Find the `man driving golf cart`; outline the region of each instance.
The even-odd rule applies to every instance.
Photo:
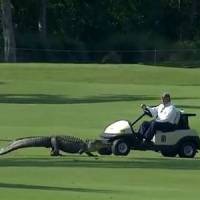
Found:
[[[119,120],[112,123],[108,125],[100,136],[100,140],[102,144],[102,148],[98,149],[98,153],[102,155],[109,155],[113,154],[119,156],[125,156],[129,154],[130,150],[143,150],[141,151],[151,150],[156,152],[160,152],[163,156],[168,157],[175,157],[178,153],[179,157],[188,158],[193,158],[196,154],[198,149],[200,149],[200,138],[198,134],[195,130],[190,128],[188,118],[192,116],[196,116],[196,114],[190,113],[185,113],[181,112],[172,105],[170,95],[169,93],[163,93],[161,100],[162,100],[161,104],[155,107],[149,107],[143,104],[141,106],[144,110],[143,114],[136,119],[132,122],[128,120]],[[138,131],[134,131],[134,125],[146,115],[148,115],[155,118],[151,121],[147,121],[143,122]]]
[[[155,107],[150,107],[143,104],[141,106],[144,111],[145,112],[149,112],[149,113],[154,119],[150,121],[144,121],[141,125],[138,132],[139,135],[138,136],[140,139],[141,140],[145,139],[145,143],[151,143],[151,141],[157,130],[159,130],[165,132],[171,131],[175,130],[178,116],[180,116],[179,112],[171,102],[171,98],[169,93],[164,93],[161,97],[161,104]]]

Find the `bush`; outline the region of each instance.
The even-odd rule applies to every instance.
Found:
[[[173,46],[176,51],[174,52],[170,58],[170,60],[175,61],[192,61],[199,60],[200,55],[200,51],[198,49],[199,42],[189,41],[180,41],[176,43]]]
[[[105,50],[112,52],[117,52],[120,57],[121,62],[125,63],[129,63],[152,62],[154,59],[154,49],[165,48],[169,46],[167,41],[166,41],[160,37],[156,36],[154,35],[156,34],[148,33],[136,33],[122,34],[118,33],[118,34],[113,35],[106,40],[101,44],[99,48]],[[105,59],[104,57],[103,60]]]
[[[104,57],[103,56],[102,63],[112,63],[117,64],[121,63],[121,57],[118,53],[114,51],[112,51],[108,52]]]
[[[85,47],[84,43],[80,41],[72,39],[66,36],[62,37],[54,35],[48,35],[45,41],[41,39],[39,34],[37,33],[27,33],[21,34],[21,33],[16,35],[17,53],[17,59],[18,61],[41,62],[49,62],[47,61],[56,62],[80,62],[88,60],[88,56]]]

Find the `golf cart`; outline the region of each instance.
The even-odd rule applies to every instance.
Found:
[[[125,156],[129,154],[130,150],[150,150],[160,152],[163,156],[168,157],[174,157],[178,154],[180,157],[189,158],[193,158],[197,152],[197,149],[200,149],[200,139],[196,131],[189,128],[189,122],[188,118],[192,116],[196,116],[196,114],[186,113],[181,112],[177,110],[177,119],[176,130],[169,132],[165,132],[157,131],[155,135],[150,144],[147,144],[139,140],[137,132],[134,131],[133,126],[141,119],[146,115],[152,117],[150,111],[146,109],[142,115],[137,118],[134,122],[126,121],[128,120],[123,120],[117,121],[107,126],[104,131],[100,138],[103,144],[105,144],[104,148],[99,149],[98,153],[102,155],[110,155],[112,154],[120,156]]]

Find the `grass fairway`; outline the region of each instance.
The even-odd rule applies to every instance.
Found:
[[[200,103],[200,69],[190,69],[168,68],[138,65],[85,65],[63,64],[0,64],[0,139],[12,139],[19,137],[36,135],[67,134],[79,136],[86,138],[96,138],[103,130],[106,125],[118,119],[135,119],[141,112],[139,106],[142,102],[151,105],[158,104],[160,95],[164,90],[172,94],[174,104],[188,112],[193,112],[197,114],[197,118],[192,118],[189,124],[200,133]],[[85,156],[69,155],[57,158],[51,158],[47,149],[26,149],[13,152],[0,158],[0,199],[9,200],[17,199],[24,200],[30,199],[45,200],[65,199],[75,200],[102,199],[106,200],[110,199],[119,200],[126,199],[147,200],[174,199],[178,200],[199,199],[200,161],[199,153],[195,159],[164,158],[159,154],[152,152],[131,152],[127,157],[101,156],[96,159]],[[7,142],[0,142],[1,147]]]

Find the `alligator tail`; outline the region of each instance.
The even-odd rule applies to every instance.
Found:
[[[23,148],[34,147],[44,147],[48,148],[51,147],[51,137],[46,137],[36,136],[38,137],[33,137],[21,138],[17,139],[8,145],[7,147],[3,148],[0,149],[0,155],[6,154],[15,150]]]

